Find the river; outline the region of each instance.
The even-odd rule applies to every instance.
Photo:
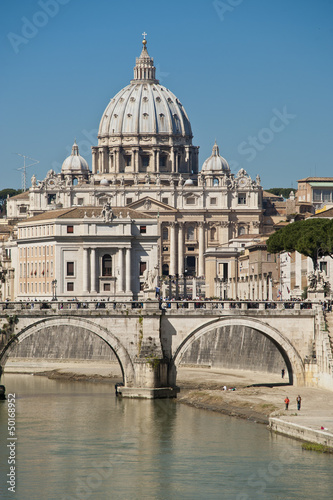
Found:
[[[56,381],[36,376],[7,374],[1,381],[6,387],[8,400],[0,402],[0,467],[1,471],[0,498],[24,500],[104,500],[131,499],[156,500],[187,499],[266,500],[333,499],[333,456],[302,451],[300,443],[284,437],[271,434],[265,426],[203,410],[195,409],[171,400],[130,400],[115,398],[112,384],[85,382]],[[15,441],[7,434],[8,404],[12,400],[15,404]],[[15,484],[15,492],[9,490],[9,460],[15,458],[15,467],[11,477]]]

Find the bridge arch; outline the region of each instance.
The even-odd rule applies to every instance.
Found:
[[[286,364],[288,370],[290,383],[296,385],[301,386],[305,385],[305,369],[304,364],[300,355],[288,338],[286,338],[283,334],[273,327],[255,318],[237,318],[228,317],[224,318],[218,318],[208,322],[193,330],[184,338],[175,351],[172,361],[172,366],[176,371],[182,360],[186,352],[194,342],[215,329],[232,326],[244,326],[254,330],[267,337],[276,347],[282,356]],[[176,372],[171,376],[176,378]]]
[[[11,353],[15,348],[18,342],[20,343],[29,337],[48,328],[59,328],[70,325],[73,329],[80,328],[87,330],[91,333],[96,335],[106,343],[114,353],[120,365],[123,376],[125,386],[133,386],[135,379],[135,374],[132,361],[126,349],[116,336],[106,329],[90,320],[78,318],[58,317],[54,318],[45,318],[34,323],[24,328],[20,331],[15,336],[4,348],[0,354],[0,375]]]

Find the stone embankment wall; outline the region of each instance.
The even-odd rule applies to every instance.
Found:
[[[267,337],[261,333],[255,330],[245,326],[227,326],[215,328],[192,343],[182,359],[181,364],[202,365],[208,365],[215,368],[223,368],[253,370],[257,370],[275,373],[281,373],[281,368],[287,369],[285,362],[280,352],[274,343]]]

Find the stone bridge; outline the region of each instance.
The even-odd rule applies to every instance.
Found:
[[[209,366],[215,368],[254,369],[258,371],[280,373],[284,367],[290,384],[325,387],[333,390],[333,374],[332,343],[327,326],[329,322],[318,304],[284,303],[207,301],[203,302],[171,302],[162,310],[158,301],[148,301],[140,303],[122,302],[93,302],[87,303],[65,302],[0,303],[0,374],[5,367],[7,359],[12,356],[65,359],[117,359],[121,367],[124,386],[119,389],[124,397],[171,397],[177,394],[177,369],[181,363]]]

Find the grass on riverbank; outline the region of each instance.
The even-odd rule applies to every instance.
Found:
[[[321,444],[306,442],[302,444],[302,449],[309,451],[314,451],[318,452],[325,453],[333,454],[333,448]]]

